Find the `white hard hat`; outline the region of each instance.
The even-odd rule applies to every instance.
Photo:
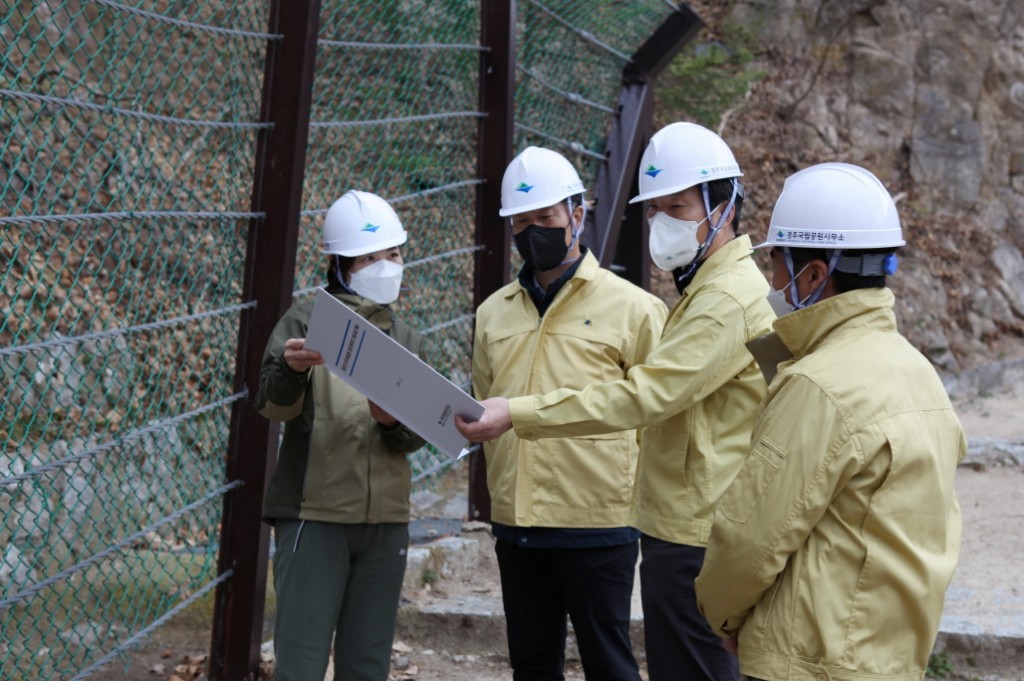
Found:
[[[501,189],[501,208],[498,215],[505,217],[555,205],[565,199],[586,191],[577,171],[565,157],[553,150],[530,146],[512,160],[504,174]]]
[[[687,122],[677,122],[662,128],[651,139],[642,156],[639,172],[639,195],[631,199],[629,203],[634,203],[679,192],[702,183],[722,179],[739,177],[743,175],[730,148],[719,135],[702,126]]]
[[[839,249],[871,249],[905,246],[897,209],[890,195],[878,178],[866,169],[851,164],[831,162],[808,167],[788,177],[774,208],[766,241],[755,248],[782,247]]]
[[[324,220],[322,249],[323,253],[353,257],[401,245],[407,241],[407,234],[393,208],[382,198],[372,193],[351,190],[335,201],[328,211]]]

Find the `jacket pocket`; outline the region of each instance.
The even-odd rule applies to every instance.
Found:
[[[542,440],[543,447],[534,450],[531,464],[535,501],[552,508],[592,510],[597,514],[603,511],[628,507],[631,503],[637,455],[634,430],[587,437]]]
[[[762,603],[767,600],[768,605],[764,610],[759,626],[761,631],[766,631],[768,627],[779,591],[782,583],[782,577],[781,575],[776,578],[774,583],[769,589],[769,596],[766,598],[762,598]]]
[[[720,508],[724,516],[731,521],[738,523],[746,523],[758,505],[762,497],[774,478],[786,456],[784,449],[763,436],[748,456],[728,492],[722,499]]]

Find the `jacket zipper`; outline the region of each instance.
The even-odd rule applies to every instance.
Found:
[[[536,366],[541,353],[537,352],[540,347],[545,335],[547,320],[562,302],[572,292],[572,280],[570,279],[563,286],[547,309],[544,315],[538,317],[537,336],[537,341],[533,355],[528,385],[529,394],[536,394],[538,390],[534,383]],[[561,295],[564,291],[565,295]]]

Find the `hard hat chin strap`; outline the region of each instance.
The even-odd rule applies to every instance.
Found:
[[[703,200],[708,218],[710,227],[708,235],[701,247],[698,253],[697,259],[699,259],[710,246],[716,236],[724,224],[732,209],[740,190],[739,184],[735,178],[731,178],[732,190],[730,198],[725,208],[720,214],[718,220],[714,221],[711,220],[712,212],[712,208],[710,204],[709,189],[707,182],[702,183],[701,187]]]
[[[797,284],[797,277],[795,273],[791,249],[786,246],[783,250],[787,270],[790,277],[790,299],[795,309],[800,310],[817,302],[836,266],[842,256],[842,249],[832,249],[829,256],[828,270],[821,284],[803,299],[800,299]]]
[[[581,205],[583,208],[583,216],[577,226],[573,219],[573,205],[571,197],[566,197],[566,203],[568,208],[569,218],[569,225],[572,235],[572,239],[566,250],[566,256],[574,249],[579,240],[584,228],[587,208],[585,202],[581,201]],[[571,258],[565,257],[561,264],[575,262],[578,258]]]
[[[700,184],[707,217],[709,221],[709,230],[705,239],[698,249],[693,261],[677,276],[677,280],[682,280],[690,276],[699,266],[718,233],[724,224],[734,205],[737,197],[742,195],[742,190],[736,178],[731,178],[732,192],[729,201],[717,220],[712,220],[712,211],[707,181]]]

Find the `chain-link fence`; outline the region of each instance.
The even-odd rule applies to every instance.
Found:
[[[248,230],[261,216],[250,212],[257,137],[273,123],[260,123],[266,45],[282,37],[267,32],[270,0],[122,0],[8,0],[0,11],[0,383],[0,679],[85,678],[231,575],[217,573],[222,497],[241,482],[227,479],[224,463],[232,407],[250,396],[233,388],[240,314],[257,304],[242,296]],[[468,386],[473,305],[477,152],[480,3],[475,0],[324,0],[320,18],[296,276],[297,297],[326,281],[317,231],[328,205],[347,188],[368,189],[391,199],[410,232],[401,314],[431,338],[436,367],[457,383]],[[666,0],[619,1],[523,0],[519,3],[516,150],[530,143],[551,146],[573,158],[589,186],[598,171],[628,55],[674,10]],[[413,461],[420,484],[451,464],[427,447]]]
[[[3,3],[0,71],[0,215],[2,270],[0,277],[0,547],[0,677],[9,680],[83,677],[154,622],[213,586],[221,495],[232,485],[222,473],[232,393],[246,222],[260,106],[267,9],[260,4],[175,3],[62,2],[52,1]]]

